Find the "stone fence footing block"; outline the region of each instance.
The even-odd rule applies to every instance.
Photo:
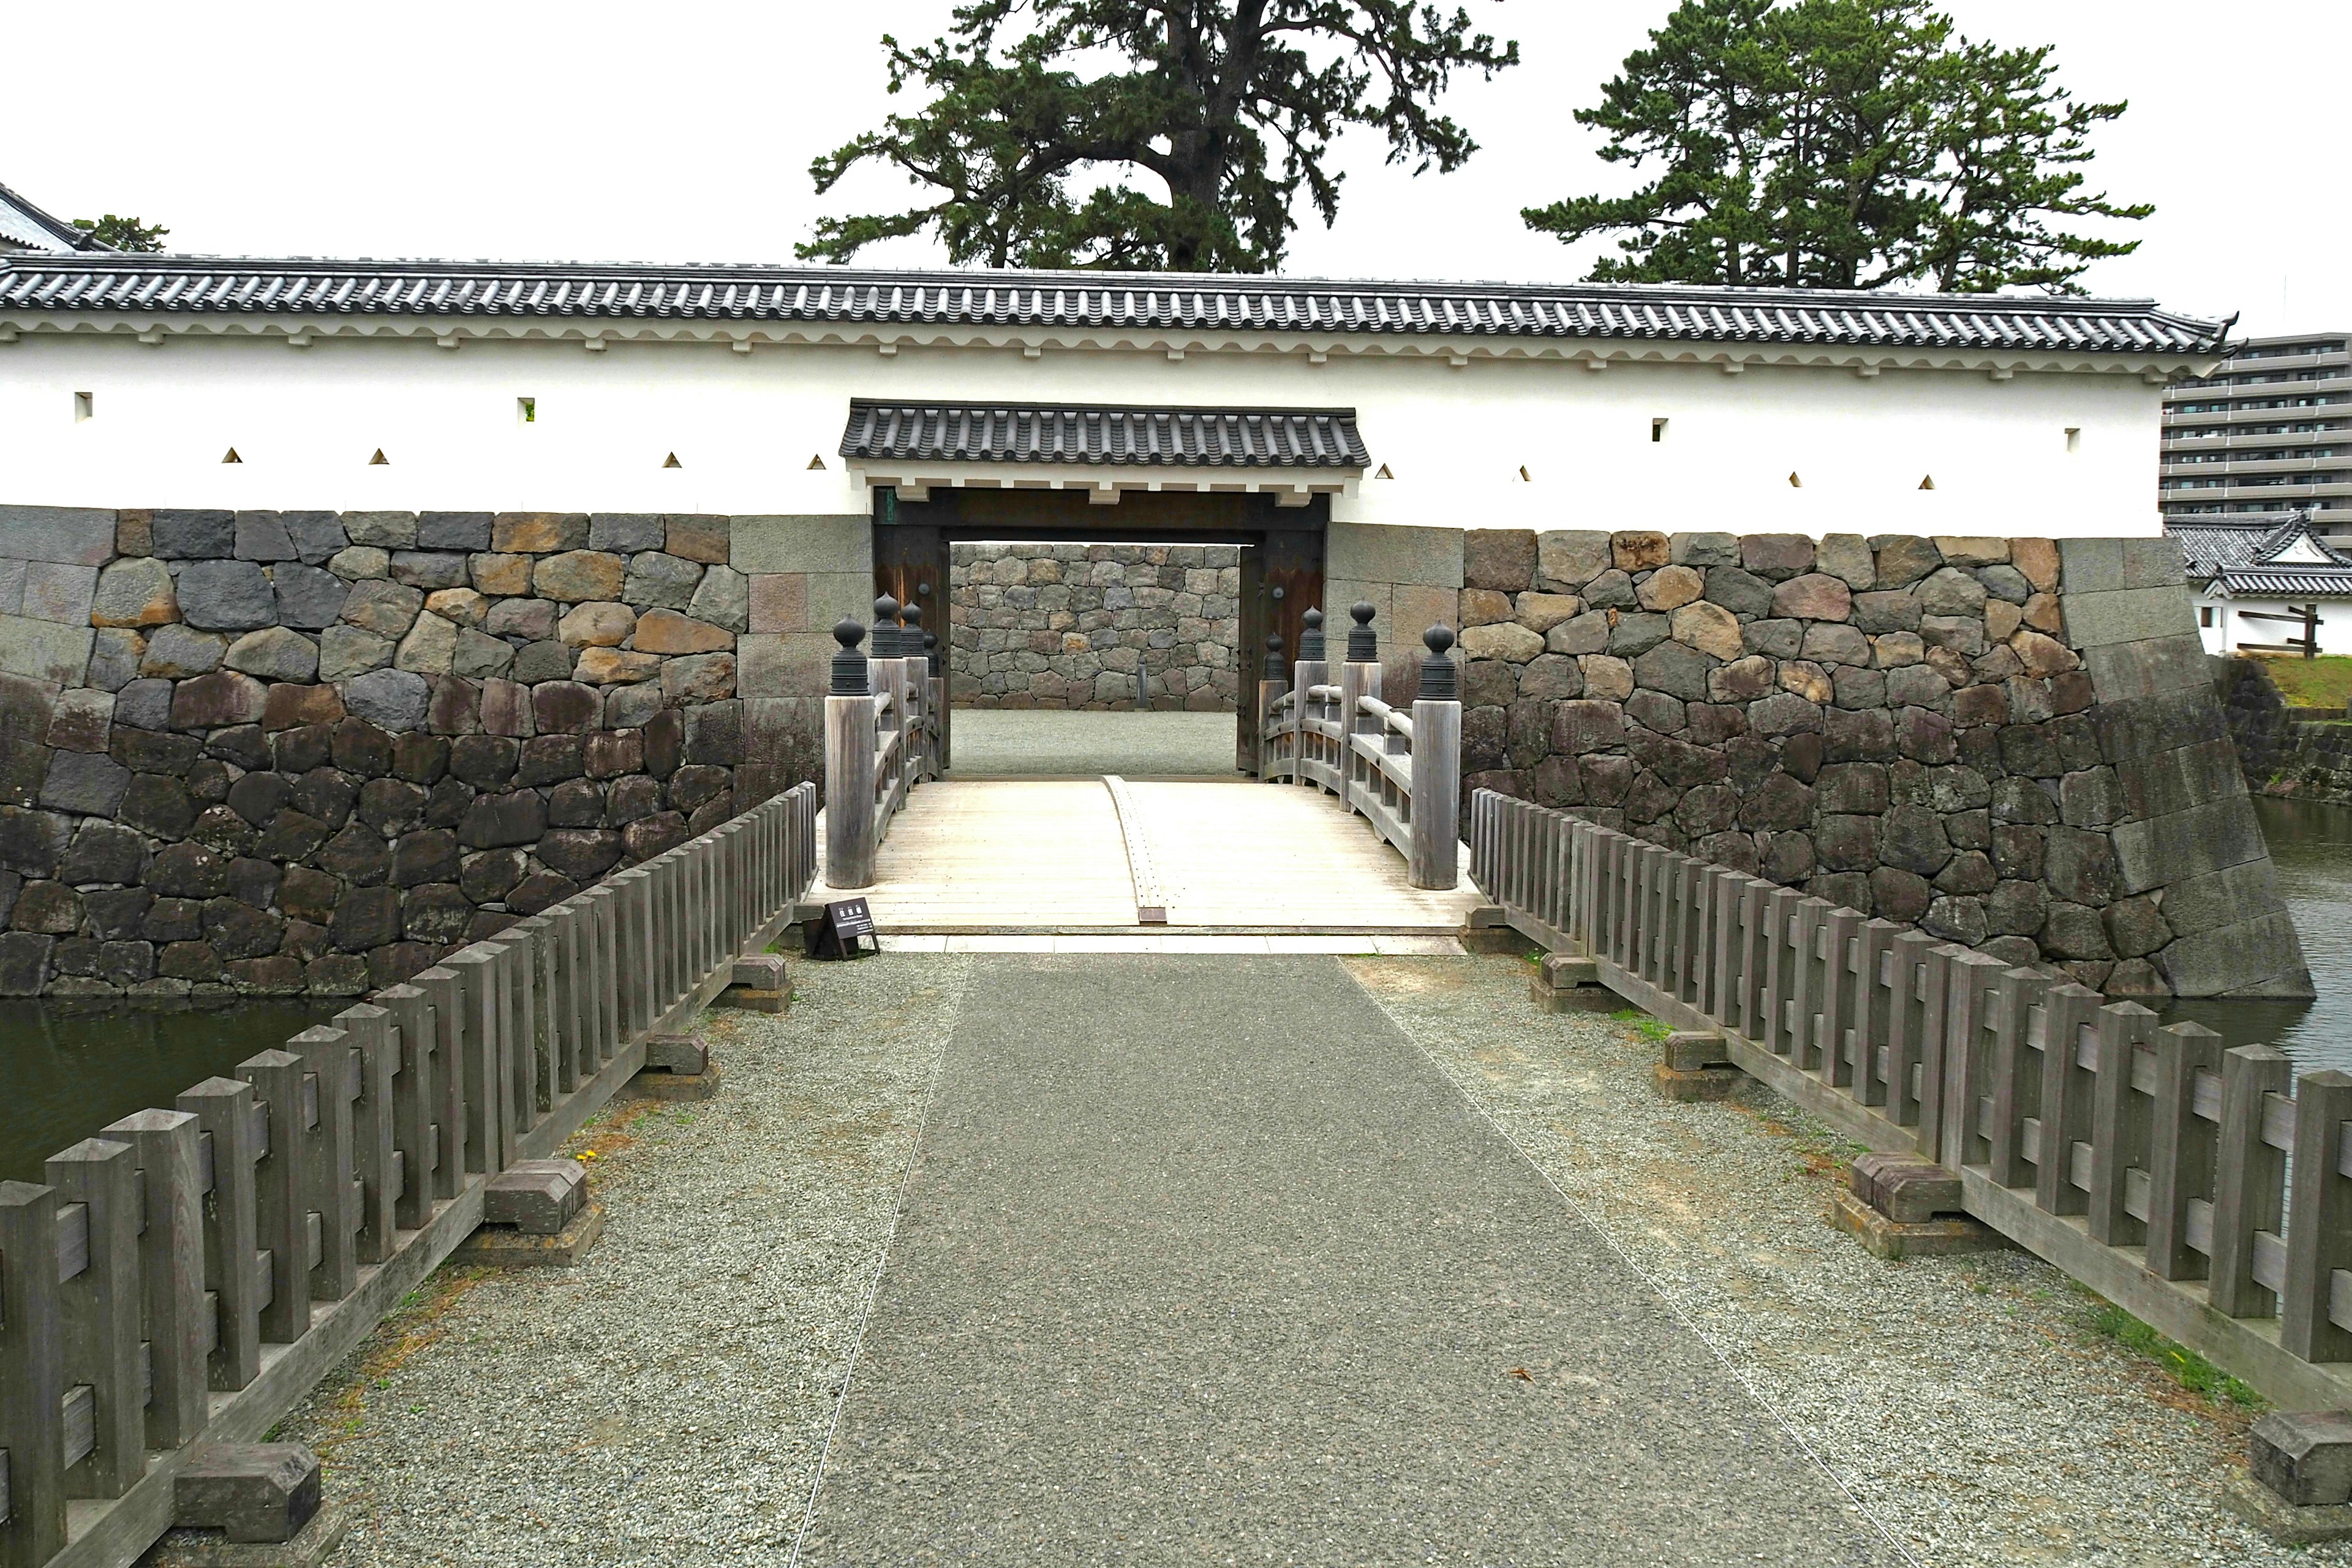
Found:
[[[521,1160],[489,1181],[484,1194],[483,1224],[510,1226],[523,1234],[541,1237],[559,1234],[583,1207],[588,1194],[584,1169],[576,1159]]]
[[[2352,1537],[2352,1505],[2337,1504],[2299,1506],[2287,1501],[2251,1474],[2231,1472],[2221,1481],[2222,1500],[2236,1513],[2284,1546],[2306,1545]]]
[[[708,1048],[691,1035],[658,1033],[647,1036],[645,1070],[685,1074],[701,1073],[709,1065]]]
[[[1672,1031],[1662,1043],[1662,1058],[1653,1069],[1653,1086],[1662,1098],[1677,1102],[1715,1101],[1729,1097],[1742,1075],[1729,1063],[1723,1037],[1713,1031]]]
[[[551,1235],[532,1234],[520,1229],[485,1225],[460,1245],[452,1257],[462,1263],[505,1268],[569,1267],[579,1262],[602,1234],[606,1215],[602,1205],[591,1201],[584,1203],[558,1233]]]
[[[2249,1435],[2249,1463],[2252,1478],[2287,1504],[2299,1508],[2352,1504],[2352,1413],[2343,1411],[2272,1412],[2255,1422]]]
[[[783,959],[776,954],[763,953],[736,958],[730,984],[713,1002],[713,1005],[774,1014],[783,1013],[789,1005],[790,988]]]
[[[349,1519],[342,1508],[323,1505],[288,1542],[239,1542],[215,1530],[173,1529],[140,1559],[140,1568],[319,1568],[333,1555],[347,1531]]]
[[[1966,1212],[1960,1177],[1933,1162],[1895,1153],[1869,1152],[1856,1158],[1849,1169],[1849,1191],[1856,1198],[1898,1223],[1923,1223],[1941,1215],[1958,1215]]]
[[[180,1526],[222,1531],[231,1542],[284,1542],[289,1541],[320,1511],[321,1467],[312,1452],[295,1444],[210,1444],[189,1457],[174,1479],[173,1522]]]

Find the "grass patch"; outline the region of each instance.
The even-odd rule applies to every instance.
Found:
[[[2252,1412],[2265,1408],[2266,1402],[2252,1387],[2219,1369],[2197,1352],[2173,1342],[2124,1309],[2110,1302],[2101,1302],[2093,1315],[2094,1331],[2133,1353],[2158,1364],[2179,1386],[2215,1405]]]
[[[1609,1015],[1612,1020],[1633,1025],[1638,1034],[1647,1040],[1654,1042],[1664,1042],[1673,1031],[1669,1025],[1637,1009],[1624,1008]]]
[[[2309,660],[2289,656],[2257,656],[2291,708],[2331,709],[2341,714],[2352,698],[2352,656],[2325,656]]]

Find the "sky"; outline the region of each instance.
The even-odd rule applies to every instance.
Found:
[[[211,254],[785,262],[819,216],[900,205],[914,193],[895,174],[863,171],[821,201],[806,174],[810,160],[913,102],[887,96],[880,34],[914,41],[942,30],[948,0],[872,0],[861,5],[672,0],[661,8],[408,0],[394,10],[299,3],[96,3],[77,31],[105,61],[98,79],[48,66],[12,73],[0,181],[63,218],[121,213],[168,225],[172,250]],[[2324,174],[2341,138],[2331,66],[2352,46],[2352,8],[2336,0],[2235,0],[2225,25],[2170,0],[1946,0],[1962,32],[2002,45],[2055,44],[2059,79],[2084,99],[2128,98],[2130,111],[2099,132],[2092,180],[2118,200],[2155,202],[2138,254],[2098,263],[2083,281],[2097,295],[2147,297],[2193,315],[2242,314],[2241,332],[2293,332],[2352,325],[2351,211]],[[1595,158],[1599,139],[1571,119],[1671,7],[1670,0],[1463,0],[1482,27],[1520,42],[1524,64],[1490,80],[1458,79],[1444,106],[1482,144],[1461,171],[1417,177],[1383,164],[1384,141],[1352,135],[1334,153],[1346,176],[1337,226],[1306,217],[1285,269],[1297,276],[1569,281],[1583,276],[1602,242],[1572,248],[1523,227],[1521,206],[1625,187],[1633,176]],[[939,265],[943,255],[919,238],[867,250],[862,265]]]

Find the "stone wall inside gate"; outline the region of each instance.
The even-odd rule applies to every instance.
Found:
[[[737,690],[738,640],[750,625],[751,580],[729,565],[732,519],[634,514],[207,511],[0,507],[0,994],[204,1000],[247,995],[353,995],[408,977],[442,955],[733,816],[747,725]]]
[[[1237,546],[1052,542],[959,542],[950,547],[950,667],[954,703],[975,708],[1133,709],[1140,669],[1152,709],[1231,712],[1238,692],[1240,567]]]
[[[2200,645],[2170,541],[1759,535],[1487,530],[1460,534],[1465,784],[1567,808],[1635,835],[2020,963],[2049,963],[2112,995],[2309,994],[2309,984]]]

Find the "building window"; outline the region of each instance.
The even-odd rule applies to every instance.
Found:
[[[1654,417],[1651,423],[1651,430],[1650,438],[1653,443],[1661,443],[1665,437],[1670,423],[1669,419],[1663,417]]]
[[[535,423],[536,397],[520,396],[517,398],[518,422],[523,424]]]
[[[74,417],[76,423],[86,421],[94,416],[94,394],[88,392],[76,392],[73,395]]]
[[[2070,453],[2076,453],[2080,450],[2081,432],[2079,427],[2069,426],[2064,429],[2065,442],[2065,450]]]
[[[2210,606],[2200,606],[2200,626],[2210,628],[2214,625],[2213,609]]]

